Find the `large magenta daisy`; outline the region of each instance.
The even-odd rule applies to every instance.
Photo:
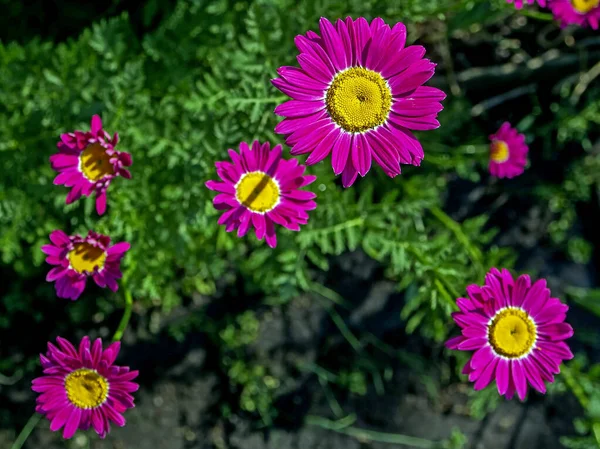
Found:
[[[509,122],[505,122],[495,134],[489,136],[491,141],[490,148],[490,153],[489,172],[494,176],[501,178],[513,178],[523,173],[527,162],[528,147],[525,141],[525,136],[510,126]]]
[[[216,162],[217,173],[223,182],[209,180],[205,185],[210,189],[220,193],[213,200],[215,208],[225,210],[218,223],[226,226],[226,231],[230,232],[237,229],[237,235],[242,238],[253,225],[257,237],[261,241],[264,237],[269,247],[275,247],[277,242],[274,225],[277,224],[298,232],[301,224],[306,224],[309,217],[306,211],[316,209],[316,203],[312,200],[317,196],[312,192],[299,189],[312,183],[317,177],[310,175],[304,175],[305,166],[299,164],[295,159],[289,160],[282,159],[282,146],[278,145],[271,149],[269,143],[261,144],[257,141],[253,141],[251,149],[245,141],[239,144],[240,154],[230,148],[229,152],[232,162]]]
[[[539,280],[532,285],[529,275],[521,275],[515,282],[509,271],[493,268],[486,277],[484,286],[471,285],[467,288],[468,298],[460,298],[456,301],[460,311],[453,313],[453,319],[461,329],[462,335],[450,339],[445,345],[452,350],[476,351],[462,371],[468,375],[476,390],[484,389],[492,380],[496,380],[498,392],[510,399],[516,392],[521,400],[525,398],[528,384],[541,393],[546,391],[545,382],[554,382],[554,375],[560,372],[559,366],[563,360],[572,359],[573,355],[565,341],[574,334],[570,325],[564,322],[568,308],[556,298],[552,298],[544,280]]]
[[[583,26],[589,25],[592,29],[597,29],[600,21],[600,0],[553,0],[549,3],[549,7],[553,13],[554,17],[559,21],[562,27],[572,24]]]
[[[121,278],[120,264],[121,260],[130,247],[130,243],[122,242],[110,246],[110,237],[90,231],[85,238],[78,235],[68,237],[63,231],[55,230],[50,235],[51,244],[42,246],[42,251],[48,255],[45,262],[56,266],[51,269],[46,278],[49,282],[56,281],[55,286],[58,297],[76,300],[85,289],[87,278],[91,276],[99,287],[107,287],[114,291],[118,290],[117,279]]]
[[[50,430],[57,431],[64,427],[63,438],[71,438],[78,429],[86,430],[92,427],[102,439],[110,432],[110,421],[119,426],[124,426],[126,422],[123,414],[127,409],[135,407],[131,393],[138,390],[138,384],[132,382],[138,375],[138,371],[132,371],[127,367],[113,365],[120,349],[120,342],[113,343],[104,351],[101,339],[96,339],[92,346],[87,336],[81,340],[78,350],[68,341],[59,337],[57,339],[58,347],[48,342],[48,352],[40,357],[44,375],[33,380],[32,390],[38,393],[36,412],[44,414],[51,423]]]
[[[531,5],[537,2],[537,4],[543,7],[547,6],[546,5],[546,0],[506,0],[509,3],[514,3],[516,8],[519,9],[523,8],[524,1],[528,1],[526,2]]]
[[[353,184],[359,174],[364,177],[375,160],[391,178],[401,173],[400,163],[419,165],[424,156],[423,148],[410,130],[430,130],[438,127],[437,114],[443,109],[440,102],[446,95],[438,89],[421,85],[434,75],[435,64],[424,58],[425,50],[422,46],[406,46],[406,27],[400,22],[392,28],[379,18],[373,20],[370,25],[363,17],[354,21],[349,17],[345,20],[338,20],[335,26],[323,17],[320,21],[321,36],[311,31],[304,36],[297,36],[295,41],[300,53],[297,58],[301,68],[283,66],[277,70],[280,77],[272,81],[277,88],[293,99],[275,108],[275,113],[286,118],[276,126],[275,131],[284,135],[293,155],[311,153],[305,163],[314,164],[332,154],[332,166],[335,174],[342,174],[342,184],[347,187]]]
[[[120,176],[131,178],[130,172],[123,167],[131,166],[132,160],[130,153],[116,151],[115,147],[118,142],[118,133],[111,138],[109,134],[103,130],[101,118],[97,115],[93,115],[91,122],[91,132],[76,131],[61,135],[61,141],[56,144],[60,152],[50,157],[51,167],[59,173],[54,181],[54,185],[64,185],[71,188],[66,200],[67,205],[83,196],[88,196],[96,192],[96,211],[101,215],[106,211],[106,192],[111,182],[115,177]]]

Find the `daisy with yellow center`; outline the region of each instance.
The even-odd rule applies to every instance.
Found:
[[[528,147],[525,142],[525,136],[518,133],[516,129],[512,128],[508,122],[505,122],[496,133],[490,136],[490,152],[489,171],[491,175],[501,178],[512,178],[523,173],[527,162]]]
[[[217,223],[225,225],[228,232],[236,230],[239,237],[244,236],[252,226],[255,230],[256,236],[260,241],[264,238],[269,246],[275,247],[277,242],[275,231],[275,223],[297,232],[308,220],[308,211],[316,208],[315,193],[299,189],[314,182],[316,176],[304,175],[305,167],[298,164],[296,160],[286,160],[281,157],[282,151],[281,144],[271,149],[269,143],[261,144],[255,140],[251,147],[245,142],[240,143],[239,153],[229,149],[230,162],[225,161],[216,163],[217,173],[222,181],[206,181],[207,188],[220,193],[212,200],[215,208],[225,211]]]
[[[40,357],[44,373],[42,377],[34,379],[32,389],[38,394],[36,411],[46,416],[50,423],[50,430],[55,431],[62,429],[64,438],[71,438],[78,429],[86,430],[92,427],[102,439],[109,433],[111,422],[119,426],[125,426],[125,420],[122,414],[125,410],[134,407],[132,393],[138,390],[138,384],[132,382],[138,375],[138,371],[130,371],[128,367],[121,367],[113,365],[120,350],[120,342],[113,343],[104,351],[101,339],[96,339],[92,345],[88,336],[82,339],[77,350],[68,340],[58,337],[56,346],[48,342],[48,352]]]
[[[356,20],[349,18],[332,23],[323,17],[319,22],[320,34],[310,31],[296,38],[295,42],[300,53],[297,58],[300,67],[281,67],[277,70],[280,77],[271,81],[277,88],[290,97],[290,101],[277,106],[275,113],[285,118],[276,126],[275,131],[284,135],[293,155],[309,154],[306,163],[310,165],[320,162],[331,154],[334,174],[342,176],[342,185],[347,188],[354,183],[358,175],[365,176],[375,161],[389,177],[394,177],[401,173],[400,164],[419,165],[424,157],[423,148],[412,132],[438,128],[437,114],[443,109],[441,103],[446,95],[438,89],[422,85],[433,76],[436,65],[423,57],[426,50],[420,46],[406,46],[406,27],[400,22],[391,27],[380,18],[375,19],[369,24],[362,16]]]
[[[42,246],[42,251],[47,255],[46,262],[54,266],[47,275],[47,281],[56,281],[55,285],[58,297],[76,300],[85,289],[87,277],[92,277],[97,285],[101,287],[107,287],[116,292],[118,288],[117,279],[121,278],[120,261],[131,246],[126,241],[110,246],[110,237],[90,231],[85,238],[78,236],[68,236],[60,230],[51,232],[50,239],[52,244]]]
[[[117,151],[115,147],[119,140],[117,132],[112,138],[103,128],[100,117],[96,115],[92,117],[90,132],[77,131],[61,135],[61,141],[57,144],[59,152],[50,157],[51,167],[59,173],[53,183],[57,185],[64,185],[71,188],[66,200],[67,205],[83,196],[88,196],[96,192],[96,211],[101,215],[106,211],[106,192],[112,180],[119,176],[130,178],[131,174],[125,167],[132,165],[132,159],[129,153]]]
[[[450,339],[446,344],[447,348],[475,352],[463,370],[477,391],[484,388],[495,378],[499,394],[511,399],[516,392],[521,400],[525,400],[528,384],[543,394],[546,390],[545,382],[553,382],[562,361],[574,357],[565,341],[574,334],[570,325],[564,322],[568,308],[556,298],[552,298],[544,280],[539,280],[532,285],[529,276],[523,275],[514,280],[509,271],[493,268],[487,275],[483,286],[472,285],[467,288],[468,298],[460,298],[456,301],[460,311],[453,314],[453,319],[461,329],[461,335]]]

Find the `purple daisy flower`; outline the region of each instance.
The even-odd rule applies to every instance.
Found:
[[[115,147],[119,140],[117,132],[111,139],[109,134],[103,130],[101,118],[97,115],[93,115],[91,122],[91,132],[76,131],[61,135],[61,141],[57,143],[59,153],[52,155],[50,161],[53,169],[59,173],[54,180],[54,185],[64,185],[71,188],[66,200],[67,205],[83,196],[88,196],[96,192],[96,211],[101,215],[106,211],[106,192],[111,182],[115,177],[120,176],[131,179],[131,174],[125,167],[132,165],[132,159],[129,153],[116,151]]]
[[[36,411],[46,416],[50,423],[50,430],[57,431],[64,427],[63,437],[67,439],[72,437],[78,429],[86,430],[92,427],[102,439],[110,432],[110,422],[122,427],[126,422],[122,415],[126,410],[135,407],[132,393],[138,390],[139,385],[131,381],[138,376],[138,371],[132,371],[127,367],[113,365],[120,349],[120,342],[114,342],[104,351],[101,339],[96,339],[92,346],[87,336],[81,340],[78,350],[67,340],[57,337],[58,347],[49,342],[47,355],[40,355],[44,375],[32,381],[32,390],[38,393]]]
[[[521,9],[523,6],[525,0],[505,0],[509,3],[514,3],[517,9]],[[538,5],[544,7],[546,6],[546,0],[526,0],[529,5],[531,5],[537,2]]]
[[[227,233],[237,229],[238,238],[244,236],[253,225],[258,240],[265,238],[268,245],[274,249],[277,243],[274,224],[278,224],[294,231],[300,231],[300,224],[306,224],[309,218],[307,211],[315,209],[317,204],[312,200],[317,196],[312,192],[299,189],[310,184],[317,178],[312,175],[304,175],[305,166],[299,164],[295,159],[289,160],[282,159],[282,146],[278,145],[271,149],[269,143],[261,144],[257,141],[253,141],[251,149],[245,141],[239,144],[240,154],[230,148],[229,153],[232,162],[216,162],[217,172],[222,181],[206,181],[206,187],[220,193],[212,200],[215,208],[225,210],[218,223],[226,226]]]
[[[523,173],[527,161],[528,147],[525,142],[525,136],[519,133],[506,121],[495,134],[489,136],[491,141],[490,150],[489,172],[494,176],[501,178],[513,178]]]
[[[589,25],[593,29],[597,29],[600,21],[600,0],[553,0],[548,4],[554,16],[560,23],[562,27],[572,24],[583,26]]]
[[[130,248],[130,243],[122,242],[110,246],[110,237],[90,231],[85,238],[78,235],[68,237],[63,231],[55,230],[50,235],[51,244],[42,246],[42,251],[48,255],[45,262],[56,266],[49,271],[46,278],[48,282],[56,281],[55,286],[58,297],[76,300],[85,289],[87,278],[91,276],[99,287],[107,287],[114,291],[118,290],[117,279],[121,279],[120,262],[124,255]]]
[[[446,343],[447,347],[454,350],[475,351],[472,357],[463,370],[474,384],[475,391],[483,389],[495,378],[499,394],[511,399],[516,391],[521,400],[525,400],[528,384],[541,393],[546,391],[545,381],[552,383],[562,361],[572,359],[573,355],[565,341],[573,335],[572,327],[564,322],[568,306],[551,297],[545,280],[539,280],[532,285],[529,275],[518,276],[516,282],[508,270],[493,268],[487,275],[483,286],[471,285],[467,288],[468,298],[460,298],[456,300],[460,311],[453,313],[453,319],[461,329],[462,335],[452,338]]]
[[[275,113],[286,118],[274,128],[277,133],[284,134],[293,155],[310,153],[306,161],[307,165],[318,163],[332,153],[332,168],[336,175],[342,174],[342,185],[347,188],[354,183],[358,174],[365,176],[370,169],[373,160],[380,165],[388,176],[393,177],[401,173],[400,164],[419,165],[424,156],[423,148],[411,130],[429,130],[440,127],[436,117],[443,108],[440,102],[446,97],[440,89],[422,85],[433,76],[436,64],[424,58],[425,48],[421,46],[405,46],[407,33],[404,24],[398,23],[392,28],[378,17],[369,24],[362,16],[355,21],[349,17],[333,24],[323,17],[320,21],[320,35],[311,31],[296,37],[295,42],[300,52],[297,58],[301,68],[283,67],[278,69],[279,78],[272,80],[273,85],[293,99],[276,107]]]

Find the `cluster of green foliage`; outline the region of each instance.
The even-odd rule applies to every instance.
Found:
[[[396,281],[406,300],[401,316],[408,333],[417,332],[433,343],[442,343],[452,329],[450,315],[468,283],[481,283],[485,272],[492,266],[512,268],[517,256],[513,250],[496,246],[497,230],[488,226],[489,214],[480,212],[459,223],[442,210],[454,200],[447,193],[453,181],[479,182],[487,161],[486,138],[496,124],[484,130],[471,120],[472,102],[462,94],[450,95],[440,116],[441,129],[421,135],[426,154],[422,167],[405,167],[402,176],[390,180],[376,167],[352,189],[342,189],[326,162],[308,169],[319,178],[312,186],[319,205],[299,234],[278,228],[278,246],[274,251],[250,235],[240,240],[217,225],[218,213],[203,182],[215,178],[214,161],[226,159],[227,148],[236,148],[240,141],[283,142],[273,131],[278,120],[272,109],[286,99],[270,83],[280,65],[295,65],[294,36],[316,28],[320,17],[381,17],[390,23],[402,21],[408,25],[410,40],[421,39],[436,58],[446,59],[450,39],[512,18],[515,9],[503,1],[441,0],[392,2],[384,0],[317,1],[273,0],[180,0],[167,6],[158,1],[147,2],[144,21],[150,23],[156,13],[169,11],[153,31],[140,35],[135,33],[126,14],[92,24],[76,38],[59,44],[35,39],[25,43],[0,42],[0,231],[0,256],[3,269],[12,280],[0,302],[0,331],[9,329],[14,315],[29,312],[35,322],[44,318],[35,312],[37,301],[57,302],[51,285],[29,286],[46,271],[40,249],[54,228],[84,235],[89,228],[133,244],[122,265],[138,311],[152,311],[159,319],[195,293],[210,297],[242,281],[244,293],[262,295],[267,306],[283,305],[305,291],[328,299],[333,319],[351,345],[358,342],[335,313],[345,301],[317,281],[335,256],[359,249],[385,267],[386,278]],[[552,215],[548,230],[553,241],[577,262],[588,262],[593,247],[574,230],[578,204],[594,201],[594,191],[600,189],[600,154],[590,135],[600,121],[599,87],[585,86],[575,77],[557,84],[556,116],[551,122],[535,115],[536,108],[518,125],[549,159],[581,142],[584,155],[570,159],[563,184],[541,183],[527,194],[549,207]],[[120,148],[133,154],[132,180],[116,179],[109,191],[109,213],[98,220],[92,198],[68,206],[64,204],[66,189],[52,186],[53,173],[48,162],[60,133],[88,127],[91,115],[100,114],[107,131],[121,134]],[[181,338],[190,328],[203,328],[221,349],[221,364],[239,395],[241,408],[270,422],[280,380],[250,358],[244,349],[257,338],[259,324],[253,311],[229,315],[216,324],[192,318],[171,332]],[[95,313],[110,314],[119,306],[118,298],[98,289],[86,292],[66,318],[73,327],[91,322]],[[336,374],[335,381],[357,395],[385,369],[348,370]],[[438,74],[433,82],[454,87],[456,80],[451,61],[445,59],[445,74]],[[0,366],[15,369],[14,364],[0,351]],[[589,369],[590,384],[596,377],[597,366]],[[100,297],[96,304],[81,305],[95,295]]]

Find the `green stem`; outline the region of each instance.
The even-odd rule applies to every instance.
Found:
[[[126,286],[122,286],[126,302],[123,316],[117,329],[113,337],[113,341],[120,341],[126,329],[130,319],[132,312],[133,301],[131,293]]]
[[[30,418],[15,441],[11,447],[11,449],[21,449],[21,448],[29,436],[35,428],[43,416],[37,413],[34,413]]]
[[[525,16],[539,20],[548,21],[553,21],[554,19],[553,15],[548,13],[544,13],[536,11],[526,9],[522,9],[519,13]]]
[[[360,441],[369,441],[396,444],[402,444],[408,446],[426,449],[434,449],[440,447],[440,443],[433,441],[405,435],[388,433],[362,429],[346,425],[344,421],[349,422],[348,417],[338,421],[332,421],[322,417],[309,415],[306,419],[306,423],[351,436]]]

